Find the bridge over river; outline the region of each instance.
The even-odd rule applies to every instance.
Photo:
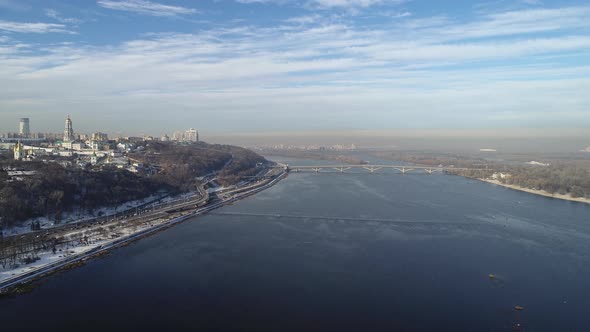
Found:
[[[288,171],[292,172],[313,171],[317,173],[321,172],[323,170],[336,171],[342,173],[348,170],[355,169],[361,169],[373,173],[383,169],[391,169],[397,171],[401,174],[404,174],[413,171],[421,172],[431,174],[438,172],[443,173],[450,171],[473,170],[489,170],[486,168],[464,168],[449,166],[430,166],[408,165],[375,165],[371,164],[351,165],[315,165],[295,166],[282,164],[276,167],[284,168]]]

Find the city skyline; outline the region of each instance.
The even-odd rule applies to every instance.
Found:
[[[67,1],[4,1],[0,4],[0,131],[14,131],[14,120],[26,116],[34,120],[35,128],[60,128],[64,113],[85,121],[76,126],[82,131],[102,130],[160,135],[168,128],[182,128],[184,123],[198,123],[209,132],[247,132],[356,129],[371,130],[406,128],[590,128],[590,78],[590,7],[583,1],[455,1],[451,7],[439,2],[417,1],[329,1],[325,0],[287,1],[260,0],[190,1],[103,0],[72,4]]]
[[[47,139],[46,135],[50,135],[52,139],[65,142],[73,142],[79,140],[84,140],[88,139],[95,140],[105,140],[109,133],[105,133],[96,128],[89,131],[74,131],[72,117],[68,114],[65,118],[65,127],[62,120],[62,130],[53,130],[56,128],[43,128],[46,130],[40,130],[36,131],[30,129],[30,118],[20,118],[16,130],[11,130],[4,132],[0,132],[0,140],[7,139],[13,140],[22,139]],[[118,138],[129,137],[138,137],[146,139],[148,138],[160,140],[199,142],[199,133],[197,129],[193,128],[189,128],[185,130],[173,130],[172,137],[168,137],[168,132],[163,132],[162,137],[159,137],[143,133],[140,135],[135,135],[127,133],[119,133]]]

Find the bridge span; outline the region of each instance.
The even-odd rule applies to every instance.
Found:
[[[429,166],[407,165],[375,165],[371,164],[351,165],[313,165],[295,166],[283,164],[277,167],[285,168],[288,171],[292,172],[313,171],[318,173],[324,170],[336,171],[342,173],[348,170],[355,169],[362,169],[367,171],[373,173],[383,169],[391,169],[397,171],[401,174],[405,174],[412,171],[416,171],[431,174],[438,172],[442,173],[453,170],[457,171],[462,170],[487,170],[480,168],[464,168],[448,166]]]

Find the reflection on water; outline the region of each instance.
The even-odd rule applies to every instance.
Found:
[[[55,328],[180,329],[227,329],[241,327],[258,330],[292,330],[505,331],[586,331],[589,325],[590,253],[590,206],[535,196],[458,177],[437,175],[362,174],[293,174],[276,186],[262,193],[119,250],[82,268],[51,277],[32,293],[18,298],[0,301],[2,324],[30,329]],[[33,312],[37,319],[24,319]]]

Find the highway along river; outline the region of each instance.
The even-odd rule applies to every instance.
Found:
[[[110,329],[178,331],[183,330],[222,330],[235,329],[287,331],[321,330],[334,331],[589,331],[590,320],[590,205],[541,197],[455,176],[414,174],[396,175],[387,170],[373,174],[353,170],[344,174],[300,173],[291,175],[274,187],[236,203],[115,251],[82,267],[45,278],[32,293],[0,300],[0,323],[3,330]]]

